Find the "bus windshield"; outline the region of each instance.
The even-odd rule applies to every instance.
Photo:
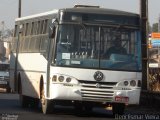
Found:
[[[84,24],[86,25],[74,24],[61,24],[60,26],[59,24],[56,46],[57,46],[56,50],[56,54],[54,59],[56,67],[57,66],[78,67],[83,68],[102,69],[123,70],[132,71],[141,70],[141,66],[140,59],[141,53],[138,52],[138,47],[140,50],[140,46],[138,46],[140,41],[139,34],[139,30],[131,27],[117,26],[119,27],[112,25],[108,26],[94,25]]]

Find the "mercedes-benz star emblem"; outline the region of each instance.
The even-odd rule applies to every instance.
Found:
[[[96,73],[95,71],[94,78],[96,81],[101,81],[103,78],[103,73],[99,71],[97,71]]]
[[[100,88],[102,86],[98,83],[96,83],[96,88]]]

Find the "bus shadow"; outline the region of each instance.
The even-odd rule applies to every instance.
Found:
[[[85,117],[83,118],[87,117],[88,119],[88,117],[103,118],[114,118],[113,113],[112,115],[112,111],[103,109],[104,108],[95,108],[91,111],[79,110],[78,111],[73,108],[75,107],[69,106],[55,106],[55,108],[53,108],[53,112],[49,114],[46,115],[55,116],[64,116],[62,115],[66,116],[70,116],[81,117]],[[26,108],[27,111],[33,110],[33,112],[39,113],[43,114],[41,110],[41,108],[36,109]]]

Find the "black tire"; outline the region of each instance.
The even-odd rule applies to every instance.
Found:
[[[112,108],[113,115],[123,115],[124,113],[125,108],[125,104],[123,103],[113,103]]]
[[[46,98],[42,104],[42,110],[43,114],[48,114],[52,113],[54,108],[52,107],[54,107],[53,102],[52,100],[48,100]]]
[[[40,83],[40,98],[42,110],[43,114],[49,114],[53,112],[54,107],[53,100],[51,100],[45,99],[44,90],[43,82],[43,78],[41,76]]]
[[[29,97],[28,103],[29,105],[29,107],[36,109],[39,107],[39,100],[40,99],[36,98]]]
[[[24,108],[28,107],[29,103],[29,97],[24,95],[22,95],[22,87],[20,73],[18,76],[18,90],[20,103],[21,107]]]
[[[20,101],[20,104],[22,108],[25,108],[29,106],[29,97],[27,96],[25,96],[21,94],[19,95],[20,99],[19,97]]]

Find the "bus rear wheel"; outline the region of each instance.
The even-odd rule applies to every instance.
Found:
[[[28,107],[29,101],[29,100],[28,96],[22,95],[22,87],[20,73],[18,76],[18,90],[20,103],[21,107],[24,108]]]
[[[22,107],[23,108],[29,107],[28,106],[29,102],[27,101],[29,101],[28,97],[21,94],[20,94],[19,98],[20,96],[20,103]]]

